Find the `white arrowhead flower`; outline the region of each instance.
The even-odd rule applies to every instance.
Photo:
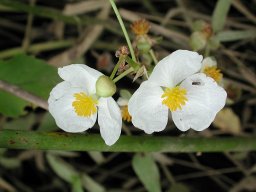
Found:
[[[49,111],[55,119],[57,125],[66,132],[82,132],[94,126],[98,113],[98,122],[101,135],[107,145],[112,145],[117,141],[121,133],[122,119],[120,110],[115,100],[111,97],[100,97],[96,95],[96,83],[99,78],[103,76],[103,74],[96,70],[82,64],[75,64],[67,66],[58,69],[58,74],[64,81],[55,86],[51,92],[48,100],[49,106]]]
[[[147,133],[160,132],[166,127],[168,119],[168,111],[170,110],[174,122],[178,129],[185,131],[191,128],[198,131],[201,131],[209,127],[218,112],[224,107],[227,95],[225,91],[222,87],[218,86],[216,82],[211,78],[202,73],[196,73],[202,68],[202,56],[195,52],[184,50],[178,50],[163,59],[157,64],[148,80],[142,83],[138,90],[133,95],[129,101],[128,110],[132,117],[132,122],[134,126],[143,130]]]
[[[202,67],[200,71],[201,72],[206,74],[206,76],[213,78],[216,82],[220,84],[222,80],[223,74],[222,74],[220,69],[218,67],[217,69],[217,64],[216,60],[212,57],[206,57],[202,62]]]

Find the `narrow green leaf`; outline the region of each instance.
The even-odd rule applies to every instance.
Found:
[[[82,178],[81,180],[84,188],[89,192],[104,192],[106,191],[105,188],[95,181],[90,177],[88,175],[84,174],[82,174]]]
[[[83,192],[83,189],[80,177],[77,177],[73,179],[72,186],[72,192]]]
[[[100,164],[104,162],[105,160],[105,156],[104,158],[103,153],[94,151],[89,151],[88,154],[97,164]]]
[[[212,27],[214,32],[217,32],[222,30],[225,24],[226,18],[231,4],[232,0],[218,0],[218,1],[215,7],[212,18]]]
[[[36,58],[24,55],[18,55],[13,58],[9,60],[5,61],[0,61],[0,79],[9,83],[17,86],[31,93],[44,99],[47,99],[51,90],[60,80],[57,74],[57,69],[49,65],[45,62]],[[3,91],[0,91],[0,113],[4,114],[4,115],[12,117],[16,117],[25,113],[24,111],[24,107],[29,105],[29,103],[17,97]]]
[[[217,39],[221,42],[238,41],[236,40],[251,39],[256,38],[256,31],[254,30],[242,30],[240,31],[227,31],[219,32],[216,37],[217,37]]]
[[[147,191],[152,192],[160,192],[161,190],[160,180],[160,176],[158,168],[154,160],[150,154],[148,154],[142,155],[138,154],[136,155],[135,155],[132,161],[132,165],[135,172],[147,190]]]
[[[64,161],[60,158],[51,154],[48,153],[47,156],[48,163],[49,163],[51,167],[58,176],[67,182],[71,184],[72,184],[75,178],[78,177],[79,177],[79,173],[69,164]]]
[[[6,168],[11,169],[15,169],[21,166],[21,163],[19,159],[15,158],[10,158],[0,157],[0,165]]]

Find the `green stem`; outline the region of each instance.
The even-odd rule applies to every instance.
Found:
[[[115,83],[130,73],[134,71],[134,70],[132,67],[122,73],[114,79],[113,80],[114,84]]]
[[[109,0],[114,11],[118,20],[124,35],[128,45],[130,53],[131,53],[132,58],[136,63],[136,59],[134,51],[130,40],[129,36],[125,27],[122,19],[120,14],[114,1],[115,0]]]
[[[149,52],[155,64],[155,66],[158,62],[158,61],[155,55],[153,50],[151,48]]]
[[[122,56],[124,55],[120,56],[118,62],[115,66],[110,76],[110,79],[113,79],[121,63],[123,63],[125,61],[125,57],[127,56]]]
[[[256,150],[256,137],[238,137],[206,138],[176,137],[150,136],[121,136],[116,144],[115,144],[110,147],[106,145],[100,135],[86,134],[55,133],[47,132],[3,130],[2,130],[0,133],[0,148],[19,149],[48,150],[82,151],[130,152],[221,152],[225,151],[242,152],[253,150]]]

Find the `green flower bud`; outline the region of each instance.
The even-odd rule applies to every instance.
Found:
[[[193,31],[201,31],[208,25],[205,21],[201,20],[195,20],[197,21],[193,22],[192,27]]]
[[[151,50],[151,45],[147,42],[139,42],[137,45],[138,50],[142,52],[142,53],[146,53],[149,52],[150,48]]]
[[[116,91],[116,87],[115,83],[107,76],[103,75],[99,77],[96,83],[96,94],[100,97],[110,97],[114,95]]]
[[[190,38],[190,42],[189,43],[191,47],[194,51],[197,51],[202,49],[206,46],[207,40],[205,36],[202,32],[196,32],[192,33],[192,34]]]
[[[149,40],[148,36],[142,35],[138,37],[137,38],[137,47],[139,51],[143,53],[147,53],[151,48],[152,46]]]
[[[211,50],[217,50],[220,46],[220,41],[214,36],[209,39],[209,44],[208,44]]]
[[[120,92],[120,96],[125,99],[129,100],[130,99],[132,95],[129,91],[125,89],[121,89]]]

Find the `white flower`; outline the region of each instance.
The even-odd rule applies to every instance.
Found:
[[[55,119],[58,126],[66,132],[82,132],[94,126],[98,114],[98,122],[101,135],[107,145],[112,145],[117,141],[121,133],[122,119],[120,110],[117,104],[112,97],[100,98],[96,95],[96,82],[99,77],[103,75],[102,73],[87,66],[82,64],[73,64],[68,66],[58,69],[58,74],[64,81],[55,86],[51,92],[48,100],[49,106],[49,111]]]
[[[185,131],[191,128],[198,131],[201,131],[207,128],[215,118],[217,112],[221,110],[225,104],[226,97],[227,95],[224,89],[217,85],[217,83],[211,78],[202,73],[196,73],[201,69],[202,56],[195,52],[183,50],[178,50],[163,59],[157,64],[148,80],[142,83],[138,90],[134,94],[129,101],[128,110],[132,117],[132,123],[137,127],[143,130],[147,133],[160,132],[166,127],[168,119],[168,111],[170,109],[173,120],[178,129]]]
[[[121,97],[119,97],[117,101],[118,105],[120,106],[122,118],[124,120],[122,121],[131,122],[132,117],[131,116],[128,111],[128,105],[129,99]]]
[[[220,69],[217,68],[217,63],[215,59],[216,58],[211,57],[207,57],[203,60],[202,65],[202,67],[200,71],[201,72],[207,74],[205,75],[212,78],[218,83],[220,83],[222,80],[223,75],[222,74],[220,70]]]

